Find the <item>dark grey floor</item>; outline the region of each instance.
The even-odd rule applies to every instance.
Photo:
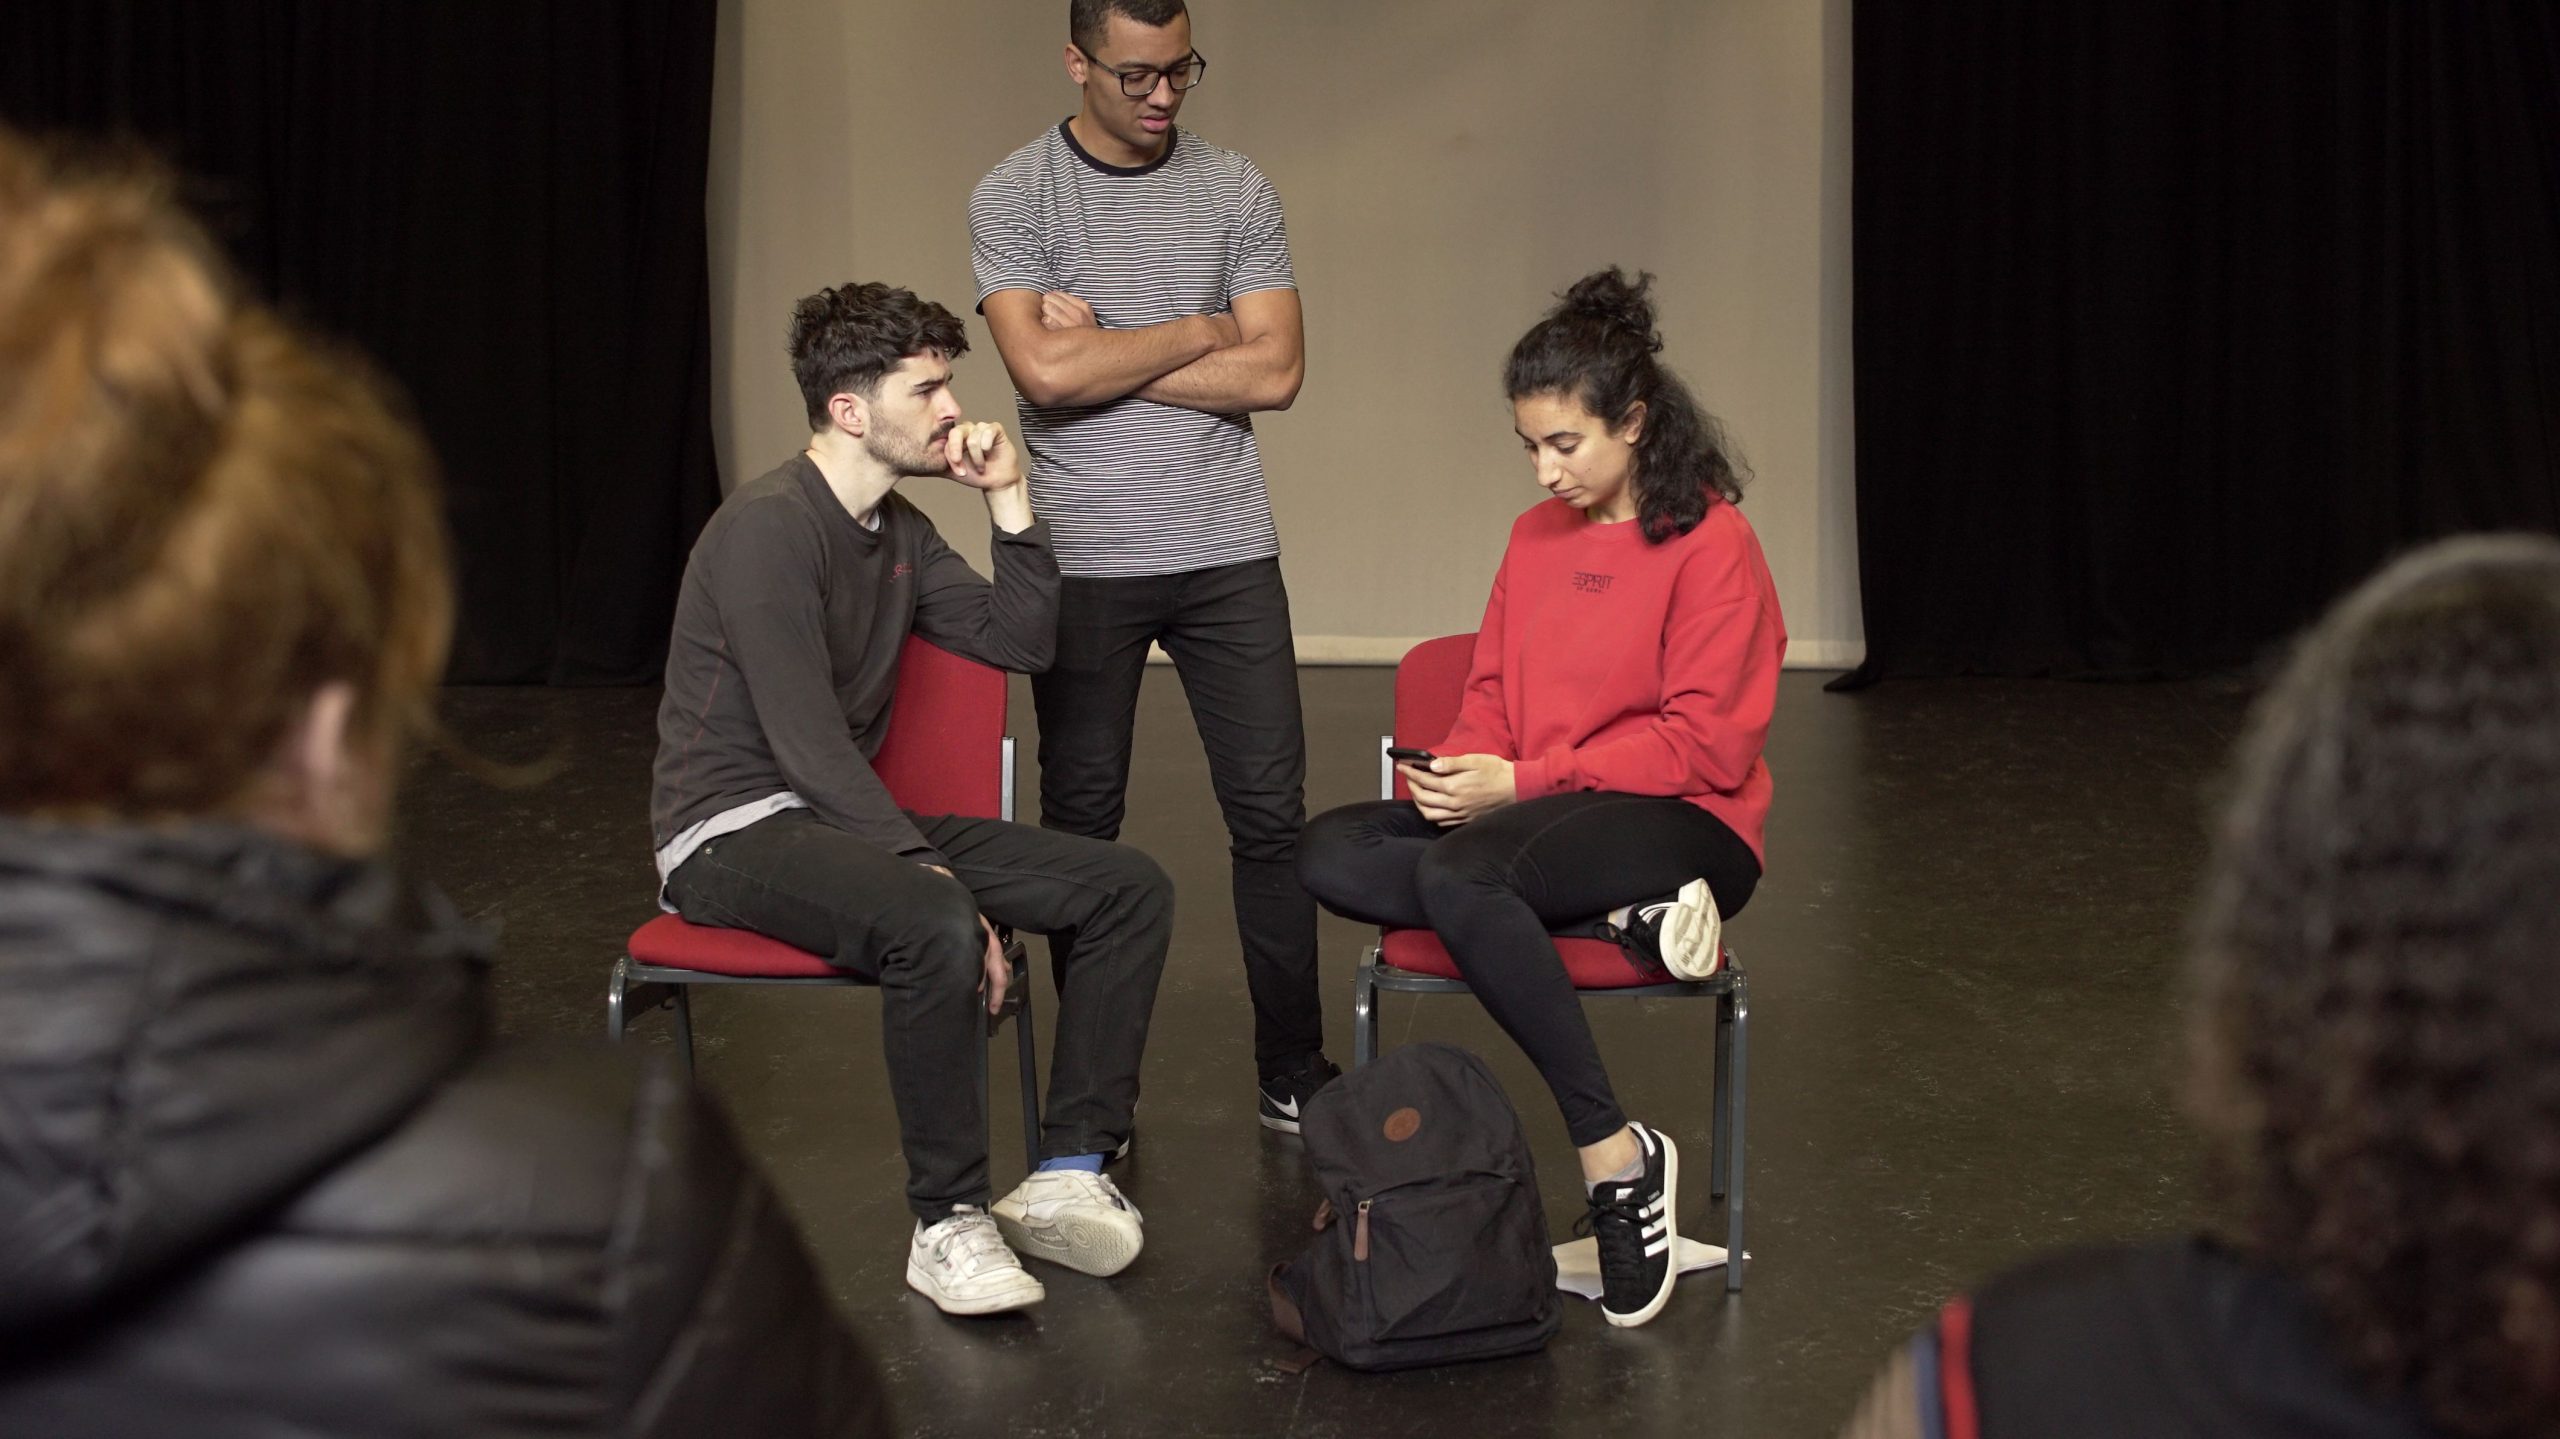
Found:
[[[1146,1255],[1115,1282],[1042,1268],[1050,1299],[1026,1318],[950,1321],[903,1288],[902,1173],[877,1056],[875,994],[716,990],[698,1000],[702,1069],[794,1206],[846,1312],[876,1351],[905,1426],[929,1434],[1522,1434],[1614,1432],[1829,1435],[1880,1356],[1950,1291],[2038,1247],[2174,1227],[2192,1199],[2195,1149],[2175,1110],[2177,945],[2201,847],[2204,801],[2244,704],[2231,686],[1906,682],[1854,697],[1820,693],[1821,674],[1788,674],[1769,748],[1779,784],[1767,882],[1729,933],[1754,973],[1747,1291],[1729,1301],[1711,1276],[1689,1281],[1654,1325],[1621,1333],[1580,1304],[1541,1356],[1402,1376],[1276,1372],[1260,1275],[1299,1244],[1314,1198],[1295,1142],[1259,1130],[1220,830],[1194,734],[1170,671],[1148,675],[1127,836],[1167,864],[1182,895],[1175,949],[1153,1028],[1137,1157],[1118,1174],[1149,1220]],[[420,761],[407,796],[406,856],[474,913],[503,921],[502,1026],[518,1035],[600,1036],[606,968],[651,897],[644,812],[655,692],[482,689],[451,692],[446,720],[466,748],[499,762],[557,757],[557,774],[530,788],[498,790],[437,757]],[[1625,1107],[1705,1153],[1707,1007],[1648,1000],[1595,1005],[1592,1014]],[[1468,1001],[1390,997],[1386,1041],[1447,1038],[1486,1054],[1512,1089],[1542,1160],[1551,1222],[1562,1230],[1580,1206],[1562,1126],[1534,1076]],[[1390,677],[1381,669],[1308,669],[1313,807],[1370,797]],[[1329,919],[1324,936],[1328,1018],[1343,1059],[1359,928]],[[998,1102],[993,1140],[999,1190],[1018,1176],[1019,1122]],[[1701,1185],[1692,1185],[1684,1230],[1721,1237]],[[1018,681],[1014,709],[1031,799],[1029,701]],[[643,1039],[667,1042],[663,1013]]]

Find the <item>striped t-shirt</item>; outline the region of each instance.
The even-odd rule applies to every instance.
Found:
[[[1137,328],[1230,309],[1235,296],[1294,286],[1282,207],[1274,189],[1251,161],[1175,127],[1162,157],[1140,168],[1108,166],[1085,153],[1063,122],[1003,160],[976,186],[968,207],[979,305],[999,290],[1065,291],[1088,303],[1104,328]],[[1093,406],[1037,407],[1017,397],[1033,502],[1051,530],[1061,573],[1079,577],[1119,577],[1177,573],[1277,556],[1278,538],[1249,417],[1207,414],[1130,397]]]

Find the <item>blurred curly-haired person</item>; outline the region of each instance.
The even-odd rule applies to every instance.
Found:
[[[2194,953],[2196,1106],[2216,1140],[2235,1220],[2221,1237],[2067,1254],[2028,1265],[1953,1303],[1890,1363],[1849,1432],[1856,1435],[2462,1436],[2499,1439],[2560,1435],[2560,544],[2538,537],[2446,541],[2394,564],[2339,604],[2309,636],[2254,716],[2214,858]]]

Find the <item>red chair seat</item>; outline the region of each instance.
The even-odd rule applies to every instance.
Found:
[[[677,916],[663,914],[643,924],[628,940],[628,956],[643,964],[745,978],[851,978],[820,957],[750,931],[690,924]]]
[[[1617,944],[1599,939],[1558,937],[1554,941],[1571,983],[1578,989],[1606,989],[1625,988],[1665,982],[1663,976],[1646,974],[1635,966]],[[1390,968],[1413,973],[1460,980],[1463,976],[1433,931],[1411,929],[1389,929],[1383,932],[1380,961]]]

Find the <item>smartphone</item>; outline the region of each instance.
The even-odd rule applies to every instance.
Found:
[[[1427,749],[1389,746],[1385,752],[1391,760],[1426,767],[1436,756]]]

